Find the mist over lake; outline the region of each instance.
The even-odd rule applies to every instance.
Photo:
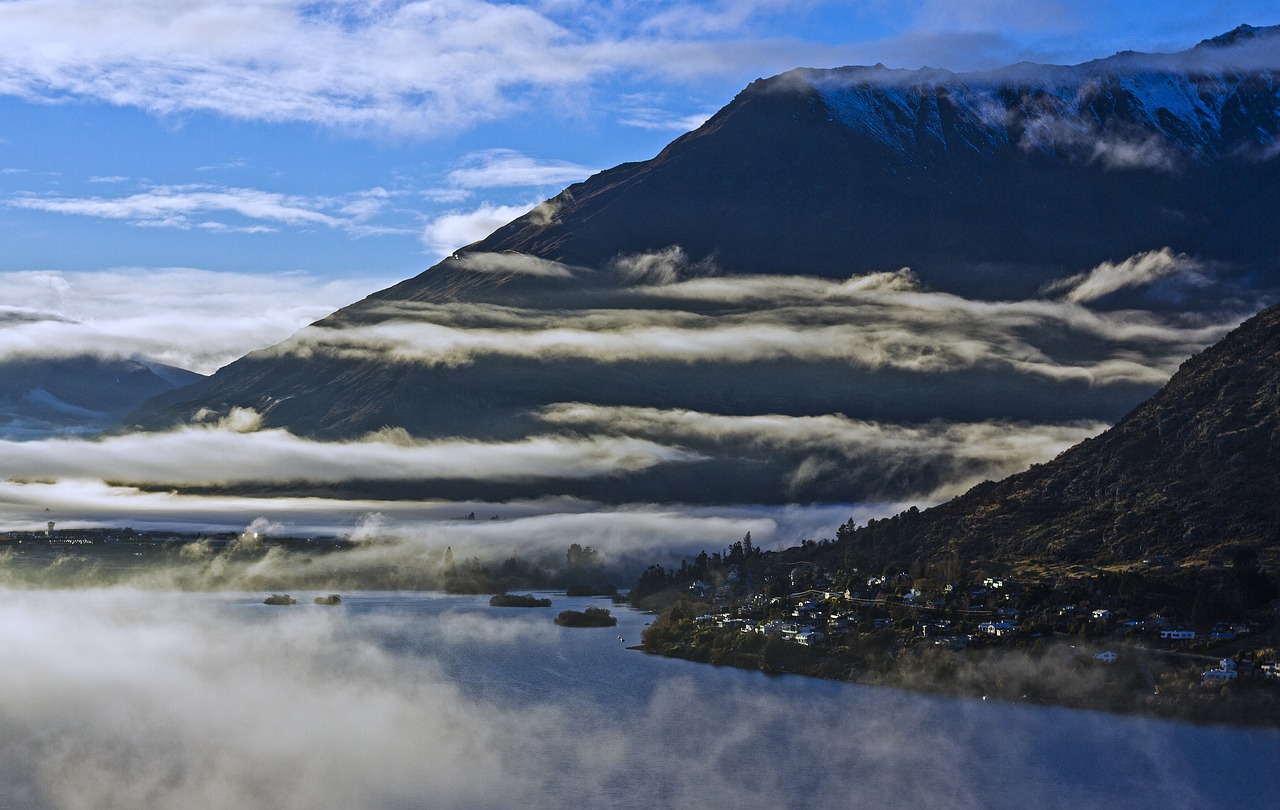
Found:
[[[260,595],[100,591],[0,592],[0,644],[7,658],[0,679],[6,698],[0,710],[0,806],[8,808],[441,807],[585,806],[644,807],[864,807],[892,802],[961,808],[1080,807],[1190,808],[1248,802],[1280,792],[1280,732],[1194,726],[1096,713],[921,696],[896,691],[692,664],[628,650],[650,617],[600,600],[554,597],[550,609],[489,608],[484,597],[415,593],[352,593],[337,608],[310,605],[313,594],[296,593],[298,606],[268,607]],[[615,629],[558,628],[551,622],[557,611],[594,604],[611,608],[620,621]]]

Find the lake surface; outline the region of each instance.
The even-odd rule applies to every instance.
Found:
[[[594,599],[555,597],[549,609],[489,608],[485,597],[414,593],[348,593],[338,608],[308,604],[316,594],[296,593],[298,606],[262,606],[263,594],[159,594],[131,591],[0,592],[0,691],[0,807],[489,808],[527,806],[803,808],[906,806],[965,808],[1192,808],[1224,806],[1280,807],[1280,732],[1196,726],[1079,711],[945,698],[694,664],[630,651],[650,617]],[[560,628],[551,623],[559,609],[608,605],[621,620],[616,628]]]

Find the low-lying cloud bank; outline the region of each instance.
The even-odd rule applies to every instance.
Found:
[[[1059,300],[979,301],[923,290],[909,270],[855,276],[843,282],[804,276],[714,276],[714,268],[692,267],[678,250],[623,258],[601,273],[519,256],[470,254],[449,265],[452,270],[524,276],[526,280],[555,286],[536,306],[515,305],[524,296],[533,303],[537,289],[505,296],[502,303],[478,301],[369,302],[346,318],[307,328],[270,350],[271,355],[322,356],[446,366],[468,365],[487,357],[625,363],[667,362],[739,364],[781,361],[843,364],[852,368],[932,374],[992,370],[1051,381],[1152,385],[1165,381],[1184,358],[1221,337],[1248,314],[1243,306],[1203,315],[1129,309],[1121,311],[1093,310],[1087,305],[1112,292],[1176,278],[1194,287],[1210,284],[1201,267],[1166,250],[1140,255],[1118,264],[1105,264],[1051,286],[1045,293]]]
[[[928,491],[900,491],[900,497],[935,501],[958,495],[980,481],[1001,478],[1050,459],[1066,449],[1105,430],[1108,424],[1093,422],[1062,424],[1019,424],[999,422],[959,423],[938,421],[921,425],[903,425],[852,419],[840,414],[797,417],[772,414],[741,416],[635,407],[609,407],[580,403],[566,403],[547,407],[538,416],[554,426],[607,435],[624,435],[702,449],[709,444],[736,456],[744,447],[772,455],[799,455],[802,459],[790,479],[796,485],[818,476],[861,471],[889,480],[928,468],[940,468],[941,487]]]
[[[16,479],[67,478],[97,478],[126,484],[213,485],[253,482],[307,481],[471,479],[513,481],[543,478],[579,478],[636,472],[658,464],[697,460],[697,454],[631,437],[603,437],[575,439],[545,435],[514,442],[490,443],[464,440],[417,442],[398,432],[386,432],[362,441],[331,443],[308,440],[279,429],[248,432],[224,427],[189,427],[166,433],[134,433],[92,441],[77,439],[49,439],[37,442],[0,442],[7,475]]]
[[[0,360],[76,357],[84,355],[113,359],[137,356],[207,374],[250,351],[281,341],[298,329],[387,284],[391,279],[328,280],[302,273],[270,275],[211,271],[188,268],[124,268],[99,272],[31,271],[0,273],[0,282],[6,291],[4,305],[0,307]]]
[[[174,530],[200,534],[211,541],[175,538],[136,560],[127,547],[27,546],[0,553],[0,583],[17,587],[87,588],[125,585],[150,590],[214,591],[306,588],[327,590],[360,588],[441,589],[448,585],[447,548],[461,567],[471,560],[494,569],[511,556],[553,572],[564,567],[566,550],[573,543],[596,549],[598,568],[593,576],[625,589],[651,564],[678,565],[681,559],[725,549],[749,533],[760,548],[782,549],[805,539],[827,539],[850,516],[859,521],[895,514],[905,506],[899,503],[784,506],[733,505],[709,507],[643,503],[618,508],[564,497],[502,503],[466,502],[387,502],[310,498],[245,498],[151,493],[93,482],[69,481],[50,484],[0,483],[0,516],[9,528],[41,529],[53,518],[59,531],[82,525]],[[289,550],[270,540],[313,536],[345,538],[346,548],[335,552],[323,542]],[[240,538],[227,547],[228,533]],[[246,527],[246,515],[257,515]]]

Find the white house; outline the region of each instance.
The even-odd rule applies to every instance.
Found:
[[[1095,660],[1101,661],[1105,663],[1114,663],[1118,658],[1118,654],[1110,650],[1098,653],[1094,656]]]
[[[1196,638],[1195,631],[1178,629],[1180,630],[1162,630],[1160,633],[1160,639],[1177,640],[1192,640]]]
[[[1112,620],[1113,615],[1111,611],[1106,609],[1099,609],[1092,611],[1093,620],[1104,621]]]
[[[807,630],[796,633],[794,637],[795,641],[803,645],[810,646],[824,639],[825,635],[819,631],[813,630]]]
[[[1227,682],[1236,679],[1238,673],[1233,669],[1215,669],[1206,671],[1202,675],[1202,683]]]

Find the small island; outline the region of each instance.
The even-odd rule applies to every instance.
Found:
[[[555,618],[555,624],[567,627],[609,627],[617,625],[617,618],[611,615],[608,609],[596,607],[589,607],[584,611],[564,610]]]
[[[510,594],[503,593],[492,596],[489,602],[489,606],[500,607],[541,608],[550,607],[552,603],[550,598],[542,598],[536,597],[531,594]]]
[[[263,604],[270,605],[294,605],[297,603],[295,599],[286,594],[273,594],[265,599]]]
[[[319,596],[314,599],[314,605],[332,606],[339,605],[343,602],[339,594],[330,594],[325,596]]]

